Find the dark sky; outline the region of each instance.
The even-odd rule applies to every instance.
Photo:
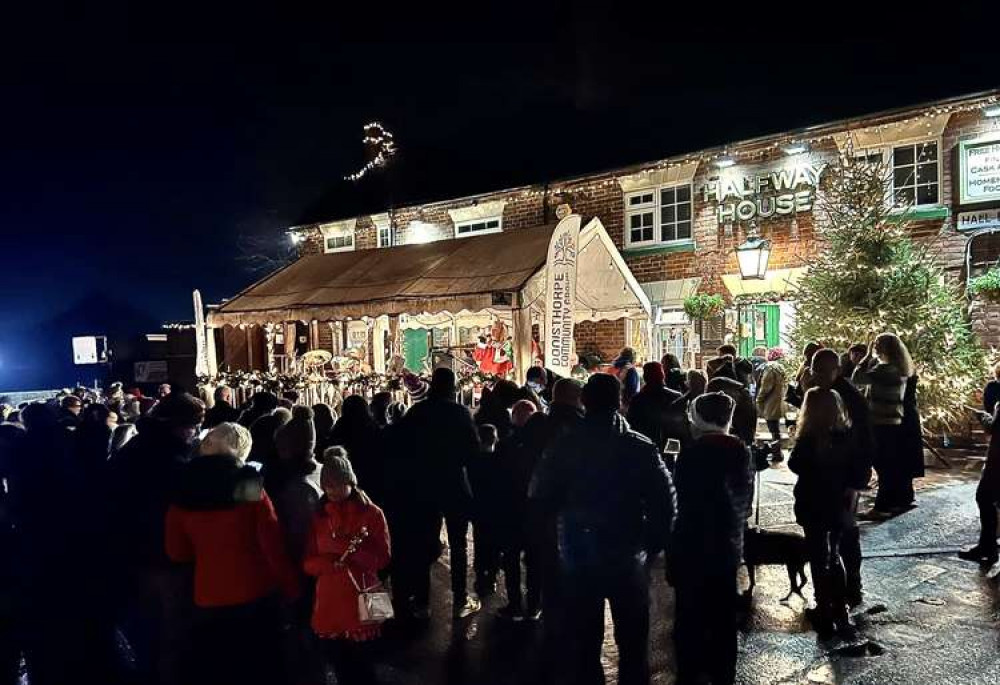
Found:
[[[0,74],[3,163],[0,167],[0,228],[5,239],[0,261],[5,297],[0,298],[0,315],[9,326],[49,316],[89,291],[108,292],[161,319],[190,319],[190,289],[200,287],[209,302],[232,294],[256,278],[237,258],[248,237],[285,241],[283,229],[311,212],[341,218],[382,198],[378,179],[355,187],[338,180],[361,162],[361,124],[376,117],[394,131],[401,152],[395,193],[399,199],[436,199],[626,164],[794,127],[1000,86],[997,42],[947,40],[947,49],[930,49],[911,35],[901,44],[705,43],[672,43],[668,31],[647,32],[614,18],[576,11],[569,5],[516,17],[521,34],[487,35],[488,18],[463,16],[436,31],[384,29],[381,16],[346,25],[342,17],[276,19],[262,14],[147,16],[144,10],[109,9],[92,14],[48,16],[42,33],[8,23]]]

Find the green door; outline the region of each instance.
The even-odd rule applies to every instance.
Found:
[[[428,337],[426,329],[405,329],[403,339],[403,355],[405,359],[406,368],[413,372],[418,374],[423,372],[429,349],[428,346]]]
[[[757,304],[742,308],[740,315],[741,333],[740,337],[739,354],[743,357],[750,357],[755,347],[777,347],[780,343],[780,307],[776,304]]]

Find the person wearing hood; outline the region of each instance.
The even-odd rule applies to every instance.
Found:
[[[214,401],[212,407],[207,410],[203,428],[209,429],[224,422],[236,422],[240,416],[240,412],[232,405],[232,389],[226,385],[221,385],[215,388],[213,395]]]
[[[345,685],[374,685],[376,681],[371,654],[372,643],[381,633],[381,625],[377,623],[362,623],[359,614],[359,593],[366,589],[379,585],[379,574],[390,562],[390,537],[384,514],[358,486],[358,481],[349,459],[337,447],[330,447],[325,455],[320,478],[324,495],[319,509],[313,517],[304,562],[305,572],[317,579],[311,626],[320,639],[339,682]]]
[[[723,376],[719,376],[711,379],[706,387],[706,393],[723,392],[735,402],[735,408],[731,424],[731,433],[742,440],[748,447],[753,445],[756,436],[757,418],[757,412],[756,407],[747,387],[738,381]]]
[[[657,447],[662,452],[668,438],[682,439],[683,435],[683,420],[673,408],[682,395],[678,392],[668,389],[665,385],[665,376],[662,365],[658,362],[647,362],[643,367],[643,377],[644,385],[629,406],[627,418],[632,429],[648,437]]]
[[[291,601],[299,595],[299,577],[288,557],[277,516],[255,468],[245,465],[252,441],[248,430],[239,424],[223,423],[209,431],[200,444],[198,456],[184,467],[176,497],[166,514],[165,549],[173,563],[194,565],[193,599],[196,610],[191,644],[194,658],[188,682],[211,684],[226,682],[271,684],[279,682],[284,671],[280,654],[281,629],[279,596]]]
[[[555,656],[569,672],[567,682],[599,682],[603,680],[601,661],[605,600],[610,602],[619,654],[619,683],[643,683],[649,682],[649,564],[668,544],[675,514],[674,490],[670,475],[653,443],[630,429],[618,414],[622,398],[621,382],[609,374],[595,374],[589,378],[581,396],[587,412],[582,423],[547,452],[535,471],[528,496],[542,514],[558,520],[558,572],[566,597],[561,623],[566,634],[563,643],[572,653]]]
[[[281,407],[277,407],[271,412],[256,419],[249,428],[253,443],[247,461],[260,464],[263,472],[266,476],[277,461],[278,457],[274,437],[277,430],[292,420],[292,415],[290,411]]]
[[[292,562],[298,567],[302,559],[309,528],[321,494],[319,475],[319,465],[314,458],[316,435],[313,424],[313,410],[309,407],[298,405],[292,409],[292,419],[274,432],[274,441],[278,458],[271,468],[272,474],[265,473],[265,487],[272,499],[282,528],[287,549]]]
[[[330,440],[332,432],[338,417],[329,405],[325,403],[318,403],[313,405],[313,421],[316,434],[316,444],[315,455],[318,462],[326,447],[331,446]]]
[[[765,421],[776,449],[780,452],[781,444],[781,422],[786,416],[785,394],[787,380],[783,367],[780,362],[783,353],[779,347],[767,351],[766,363],[761,367],[760,380],[757,390],[756,403],[758,413]]]
[[[108,487],[107,505],[113,542],[109,547],[116,558],[114,567],[121,575],[114,584],[122,593],[120,607],[123,611],[121,629],[135,654],[136,665],[144,680],[172,684],[184,683],[177,672],[190,603],[186,585],[186,575],[171,564],[164,546],[164,520],[206,411],[202,402],[187,394],[173,392],[137,423],[137,434],[108,461]]]
[[[238,422],[245,427],[250,428],[257,419],[271,413],[278,407],[279,401],[276,395],[268,391],[259,391],[252,397],[250,405],[241,414]]]
[[[675,473],[678,514],[667,563],[668,580],[674,585],[676,598],[674,639],[676,644],[678,683],[710,682],[721,685],[734,683],[737,654],[737,578],[743,550],[743,535],[752,499],[753,471],[748,446],[729,432],[736,402],[723,392],[710,392],[695,399],[689,409],[693,442],[681,450]]]
[[[635,351],[630,347],[624,347],[612,364],[615,377],[619,380],[622,390],[622,409],[627,410],[630,402],[640,389],[640,376],[635,367],[636,361]]]

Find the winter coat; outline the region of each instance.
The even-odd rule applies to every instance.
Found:
[[[205,418],[202,425],[203,428],[208,429],[226,422],[237,422],[240,417],[240,411],[224,400],[217,400],[213,406],[206,411]]]
[[[559,567],[563,573],[613,573],[629,570],[667,547],[675,514],[675,495],[670,475],[654,445],[645,437],[629,429],[626,423],[615,415],[586,416],[579,426],[548,450],[536,469],[529,490],[529,496],[543,515],[554,516],[557,522]]]
[[[640,389],[641,383],[640,375],[632,361],[619,357],[613,363],[614,375],[620,380],[622,387],[622,404],[623,410],[627,408],[631,401],[638,393]]]
[[[647,437],[662,451],[669,437],[680,438],[678,431],[679,420],[674,405],[682,394],[657,384],[646,384],[633,399],[628,408],[627,419],[631,428]]]
[[[329,442],[330,446],[342,446],[347,450],[349,459],[357,476],[359,487],[380,506],[384,505],[386,488],[385,459],[383,451],[382,434],[374,422],[370,420],[362,424],[353,422],[350,415],[339,418],[330,436]]]
[[[904,396],[907,390],[908,379],[893,365],[879,362],[872,366],[858,367],[852,377],[852,381],[856,386],[864,388],[868,399],[874,425],[902,425],[904,417]]]
[[[866,399],[852,383],[840,376],[830,388],[839,394],[843,402],[851,425],[850,430],[854,448],[851,475],[851,487],[856,490],[865,489],[871,479],[872,463],[874,458],[875,446],[869,407]]]
[[[771,362],[764,365],[757,390],[756,404],[758,415],[765,420],[780,420],[785,417],[786,409],[784,398],[787,382],[785,374],[781,365],[775,362]]]
[[[318,509],[320,500],[323,494],[320,482],[320,467],[314,462],[309,462],[282,478],[278,487],[272,498],[276,514],[281,527],[286,549],[292,563],[299,568],[304,557],[306,544],[314,515]]]
[[[358,590],[355,585],[365,590],[379,583],[377,573],[388,565],[390,558],[390,539],[383,511],[361,493],[356,491],[347,500],[334,502],[324,499],[320,509],[313,517],[311,529],[307,542],[304,566],[306,573],[317,578],[312,620],[313,630],[321,637],[346,637],[350,639],[369,639],[379,634],[378,626],[362,626],[358,611]],[[353,537],[360,534],[363,528],[367,533],[354,552],[347,555],[343,564],[338,563],[349,547]]]
[[[478,432],[468,409],[448,398],[431,395],[414,405],[404,416],[400,424],[404,447],[409,453],[405,458],[411,462],[412,469],[406,469],[415,477],[413,489],[420,491],[414,497],[430,504],[438,511],[444,513],[469,513],[472,496],[466,470],[468,463],[479,451]]]
[[[755,439],[757,424],[757,412],[756,407],[747,387],[738,382],[725,377],[716,377],[711,380],[706,388],[707,392],[723,391],[737,402],[734,411],[730,433],[744,441],[747,446],[752,445]]]
[[[854,499],[851,493],[852,489],[854,453],[856,446],[849,431],[834,431],[830,437],[829,443],[825,444],[813,436],[800,436],[791,453],[788,464],[790,470],[799,476],[793,491],[795,499],[794,509],[796,520],[803,528],[836,529],[849,527],[853,518]]]
[[[669,563],[675,575],[698,574],[713,568],[735,570],[742,557],[743,535],[751,505],[754,473],[749,450],[740,439],[728,434],[709,434],[699,438],[680,452],[675,471],[678,514],[672,539]]]
[[[182,470],[190,455],[191,447],[171,433],[169,429],[159,421],[147,417],[137,422],[137,434],[108,461],[109,479],[108,508],[114,541],[113,548],[119,556],[124,570],[165,567],[169,565],[164,543],[164,522],[168,508],[174,496]]]
[[[583,410],[574,406],[557,403],[550,406],[547,416],[546,429],[546,448],[550,448],[565,436],[579,428],[584,419]]]
[[[983,401],[984,409],[988,414],[992,415],[997,404],[1000,400],[1000,380],[995,379],[988,382],[985,387],[983,393]]]
[[[977,497],[984,493],[990,497],[1000,500],[1000,419],[1000,413],[995,405],[993,415],[985,420],[986,427],[990,434],[990,440],[987,451],[986,460],[977,491]]]
[[[194,563],[194,601],[198,607],[224,607],[250,603],[281,592],[288,600],[298,596],[298,576],[287,555],[279,524],[271,501],[263,490],[262,479],[254,468],[245,466],[235,457],[213,455],[197,457],[186,466],[180,480],[176,502],[169,507],[166,518],[165,549],[171,560],[178,563]]]
[[[531,526],[528,505],[528,491],[532,476],[546,446],[548,416],[541,413],[533,414],[524,426],[514,429],[512,436],[501,452],[498,462],[498,471],[500,492],[498,512],[500,516],[499,528],[504,542],[512,545],[527,538]]]
[[[908,476],[919,478],[925,476],[923,436],[917,400],[918,378],[915,374],[907,379],[903,399],[903,418],[902,422],[903,442],[903,453],[906,458]]]

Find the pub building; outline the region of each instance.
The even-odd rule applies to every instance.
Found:
[[[335,359],[351,355],[377,373],[397,363],[419,372],[444,359],[481,360],[523,378],[524,369],[553,348],[612,361],[624,345],[633,347],[642,361],[673,351],[685,367],[698,365],[724,341],[737,343],[745,355],[755,346],[783,346],[795,316],[794,284],[817,247],[817,197],[824,168],[844,152],[884,160],[893,174],[892,196],[909,204],[913,237],[932,246],[949,275],[964,284],[1000,259],[1000,89],[766,136],[601,173],[405,207],[288,228],[300,258],[211,311],[207,323],[225,336],[221,360],[229,368],[281,369],[308,350],[327,350]],[[551,329],[555,239],[556,223],[568,215],[579,219],[573,238],[579,250],[568,306],[573,326]],[[1000,304],[975,300],[971,309],[973,327],[984,346],[1000,346]],[[684,299],[696,294],[722,295],[727,308],[718,318],[694,322],[684,313]]]

